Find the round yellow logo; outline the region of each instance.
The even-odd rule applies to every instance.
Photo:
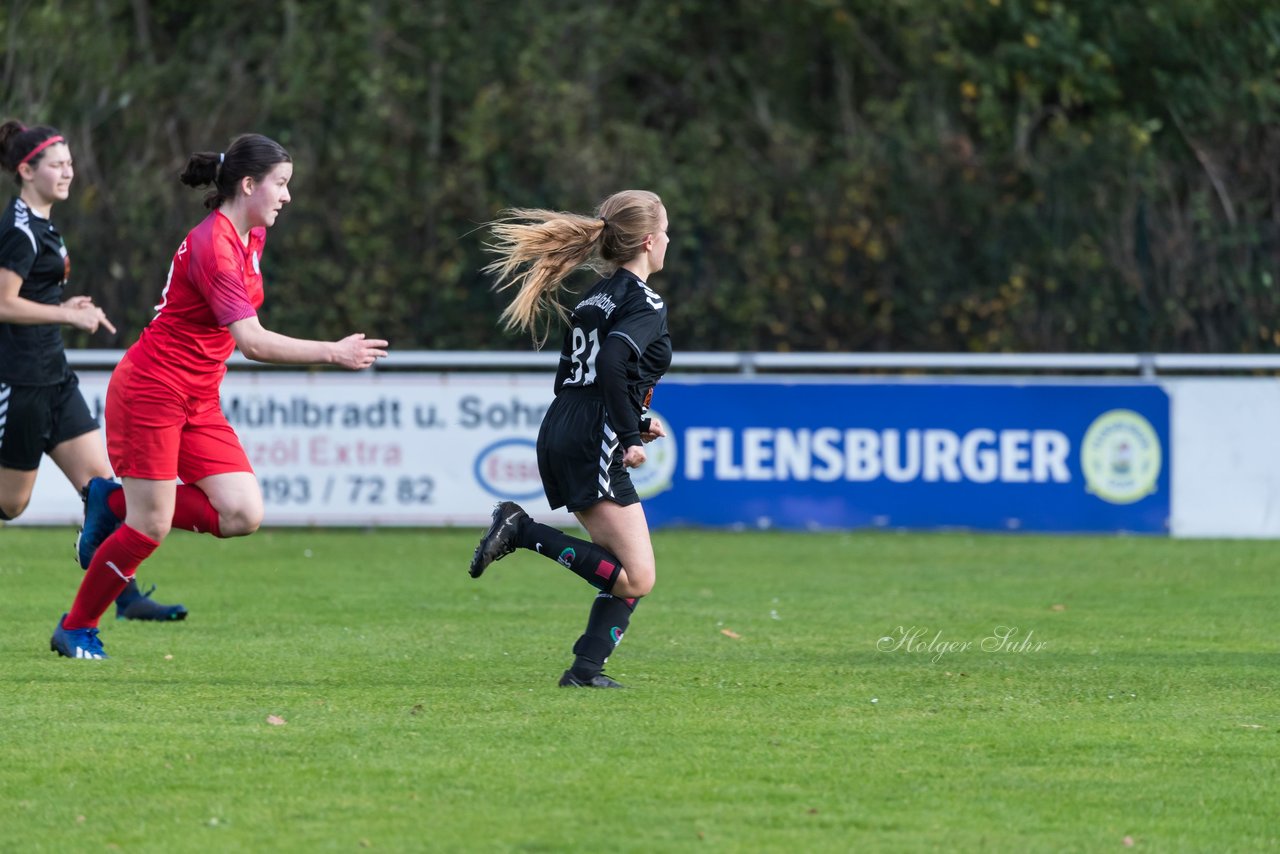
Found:
[[[1114,504],[1132,504],[1155,491],[1162,465],[1162,447],[1156,431],[1142,415],[1131,410],[1115,409],[1104,413],[1094,420],[1085,433],[1081,446],[1081,462],[1087,490],[1107,502]]]

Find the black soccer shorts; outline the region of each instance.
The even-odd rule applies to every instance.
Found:
[[[0,383],[0,467],[23,471],[35,471],[39,466],[41,457],[63,442],[99,429],[99,424],[92,415],[79,388],[78,377],[73,373],[59,384],[43,386],[12,385]]]
[[[544,417],[537,440],[537,456],[540,475],[549,504],[554,509],[564,507],[573,512],[586,509],[602,500],[609,500],[624,507],[640,501],[622,460],[625,449],[621,447],[616,434],[607,421],[602,397],[592,391],[564,390],[555,399]]]

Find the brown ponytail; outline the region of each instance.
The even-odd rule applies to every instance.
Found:
[[[6,171],[14,173],[15,181],[21,183],[21,178],[18,174],[18,166],[25,161],[34,166],[44,155],[44,151],[38,149],[49,141],[62,136],[56,129],[46,126],[27,127],[19,121],[10,119],[0,124],[0,166]]]
[[[260,134],[245,134],[235,138],[225,152],[193,152],[179,179],[183,184],[193,187],[212,185],[214,189],[205,196],[205,207],[216,209],[235,196],[239,182],[248,176],[259,182],[280,162],[292,162],[289,153],[278,143]]]

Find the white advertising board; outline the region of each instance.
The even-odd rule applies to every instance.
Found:
[[[505,498],[517,499],[538,517],[558,526],[570,521],[569,513],[550,513],[542,494],[533,447],[539,423],[552,398],[550,374],[277,372],[270,370],[229,372],[223,386],[223,406],[245,445],[264,491],[267,525],[296,526],[324,525],[479,526],[487,523],[492,504]],[[1274,439],[1280,419],[1280,381],[1272,378],[1162,378],[1170,399],[1171,534],[1176,537],[1280,537],[1280,444]],[[15,524],[76,525],[82,517],[77,495],[49,458],[44,459],[30,507]],[[109,373],[81,372],[82,388],[92,410],[101,415]]]
[[[1176,537],[1280,538],[1280,397],[1280,381],[1269,378],[1215,378],[1172,379],[1162,382],[1170,394],[1172,450],[1171,533]]]
[[[570,521],[569,513],[551,513],[541,490],[534,445],[541,418],[552,398],[550,375],[339,373],[260,372],[229,372],[222,387],[223,409],[242,441],[262,485],[266,511],[264,524],[288,526],[333,525],[486,525],[494,502],[508,498],[519,501],[534,515],[556,525]],[[58,468],[45,457],[30,506],[16,524],[77,524],[82,512],[76,494]],[[101,417],[109,373],[81,372],[81,387],[92,411]]]

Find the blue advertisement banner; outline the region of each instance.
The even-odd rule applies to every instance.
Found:
[[[694,383],[668,380],[658,386],[651,413],[665,424],[670,436],[646,446],[650,461],[632,474],[651,524],[766,527],[809,530],[867,528],[1063,532],[1168,532],[1170,509],[1169,398],[1156,385],[938,384]]]

